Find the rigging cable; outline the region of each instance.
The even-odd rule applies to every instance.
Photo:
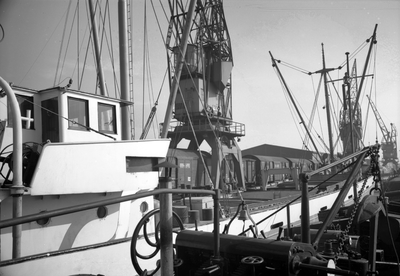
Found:
[[[162,88],[164,84],[168,72],[168,68],[165,72],[160,90],[159,91],[157,98],[153,106],[146,123],[144,129],[143,127],[142,133],[140,137],[140,139],[145,139],[147,136],[151,125],[156,113],[157,109],[158,101],[161,94]],[[154,132],[154,137],[156,137],[156,135]],[[156,124],[157,125],[158,125],[157,121]]]
[[[86,2],[86,6],[87,14],[88,25],[91,26],[90,39],[88,42],[87,52],[89,49],[89,43],[91,47],[92,45],[92,50],[93,60],[97,61],[96,60],[96,52],[94,43],[90,43],[90,40],[94,39],[93,34],[93,29],[92,18],[95,19],[97,8],[99,4],[99,1],[97,0],[94,8],[93,15],[91,13],[89,7],[88,1],[84,1]],[[100,82],[99,74],[98,72],[99,68],[97,68],[97,62],[95,62],[96,72],[96,78],[94,88],[95,86],[95,90],[94,94],[97,94],[97,87],[98,89],[100,85],[99,80]],[[101,9],[100,6],[99,9]]]
[[[376,83],[376,67],[377,49],[377,44],[375,45],[374,58],[373,74],[372,79],[375,80],[371,82],[371,86],[369,96],[371,99],[371,95],[373,90],[373,84],[375,87],[375,103],[377,102],[376,95],[377,97],[376,90],[377,92]],[[374,140],[378,141],[378,123],[379,122],[375,121],[375,135],[376,139]],[[367,112],[365,120],[365,126],[367,125],[370,107],[369,103],[368,105],[367,103]],[[364,141],[366,134],[366,132],[367,128],[365,127],[363,135],[363,141]]]
[[[302,130],[299,130],[298,124],[299,124],[294,113],[293,109],[294,107],[290,104],[289,97],[287,93],[284,93],[285,98],[291,114],[292,119],[295,124],[296,129],[300,137],[304,136],[302,135],[308,135],[300,128]],[[283,80],[280,78],[278,73],[277,70],[274,70],[277,75],[281,85],[283,91],[285,91],[285,86],[284,88]],[[294,96],[293,97],[294,99]],[[303,143],[304,145],[304,142]]]
[[[315,139],[315,135],[317,135],[319,139],[319,141],[317,138],[317,140],[320,145],[322,144],[325,148],[329,150],[329,149],[326,144],[325,144],[323,139],[318,133],[312,126],[312,122],[311,119],[307,118],[309,122],[309,129],[310,135],[312,135]],[[311,76],[311,75],[315,73],[306,73],[307,71],[296,66],[292,65],[286,67],[296,70]],[[321,121],[320,116],[318,116],[319,120],[321,133],[323,134]],[[322,80],[322,75],[321,77],[318,90],[319,92],[320,90],[320,88]],[[333,114],[335,114],[334,110],[330,112]],[[303,114],[305,114],[304,111],[305,110],[302,110]],[[336,70],[340,69],[341,68],[337,68]],[[336,132],[337,134],[337,130],[336,128]],[[304,145],[305,145],[304,141],[303,144]],[[316,134],[312,133],[315,132]]]
[[[318,101],[320,89],[319,90],[321,82],[320,84],[319,82],[317,93],[315,90],[315,86],[314,82],[313,77],[314,76],[310,75],[311,80],[314,94],[314,101],[308,125],[308,129],[313,130],[313,123],[315,115],[315,111],[317,111],[318,117],[320,119],[319,117],[319,112],[317,107],[318,105]],[[303,146],[307,147],[310,139],[311,138],[307,135],[305,135]],[[320,124],[322,122],[319,120]]]
[[[83,78],[85,73],[87,59],[88,59],[89,46],[91,39],[91,34],[90,32],[88,39],[88,44],[87,44],[84,58],[83,65],[81,72],[81,74],[78,74],[78,90],[81,90],[83,82]],[[91,25],[87,25],[87,27],[85,30],[81,44],[80,49],[78,52],[78,59],[80,58],[80,54],[79,54],[82,49],[84,45],[84,40],[87,35],[88,30],[89,32],[89,26]],[[74,71],[77,66],[79,72],[79,62],[77,62],[74,69]]]
[[[57,63],[55,76],[54,79],[53,87],[57,86],[56,85],[56,83],[59,67],[59,66],[61,58],[62,49],[63,49],[65,33],[67,25],[69,14],[70,8],[72,1],[73,0],[70,0],[68,5],[67,12],[65,19],[64,27],[63,29],[62,38],[60,46],[59,55]],[[61,77],[60,75],[59,80],[60,82]]]
[[[162,30],[157,14],[155,10],[154,3],[153,5],[153,0],[150,1],[150,2],[152,6],[153,12],[155,14],[155,18],[159,29],[162,40],[164,44],[165,46],[166,44],[166,42],[163,34],[161,30]],[[166,12],[163,5],[161,1],[159,0],[159,2],[164,13],[164,15],[167,20],[168,21],[167,17]]]
[[[368,45],[368,40],[373,38],[372,37],[372,35],[370,38],[360,44],[354,51],[354,52],[349,55],[349,59],[351,59],[357,55],[362,49]],[[347,59],[346,59],[339,65],[338,69],[339,67],[340,69],[347,63]]]
[[[102,16],[101,9],[100,10],[100,16],[103,20],[103,35],[105,38],[110,59],[111,59],[112,70],[113,74],[114,90],[115,91],[114,96],[116,98],[121,98],[121,95],[118,82],[118,78],[116,74],[115,64],[115,60],[113,48],[112,30],[111,27],[110,10],[109,1],[107,0],[106,2],[105,9],[106,11],[104,17]],[[108,18],[109,40],[105,30],[106,18]]]
[[[282,63],[282,65],[295,70],[302,73],[309,75],[311,75],[311,72],[307,70],[303,69],[299,67],[288,63],[281,60],[277,60],[281,65]]]
[[[321,116],[319,110],[318,106],[316,109],[317,110],[319,126],[319,132],[315,131],[319,140],[323,141],[325,140],[324,135],[322,124]],[[315,95],[316,99],[316,105],[318,105],[318,100],[321,89],[322,84],[323,80],[323,78],[321,74],[317,89],[317,94]],[[323,142],[324,147],[329,151],[329,148]],[[321,138],[320,134],[319,134],[320,132],[322,136]]]
[[[109,53],[110,51],[109,45],[108,43],[107,36],[105,30],[105,17],[102,16],[102,10],[98,0],[97,1],[96,6],[98,3],[99,7],[99,20],[101,23],[98,28],[100,29],[97,31],[101,32],[100,47],[100,56],[102,56],[103,47],[104,39],[104,37],[106,41],[106,45],[108,46]],[[104,78],[104,80],[106,89],[107,96],[109,97],[109,95],[107,83]],[[108,2],[108,0],[107,0],[105,4],[105,8],[103,9],[107,10]],[[113,73],[115,73],[115,69],[113,65],[113,61],[111,61],[111,62],[113,69]],[[103,68],[99,68],[99,70],[103,70]],[[115,79],[114,77],[114,81],[115,83]]]
[[[111,25],[110,10],[109,1],[107,1],[107,9],[109,33],[110,46],[110,50],[111,62],[113,70],[114,82],[114,96],[117,98],[121,98],[121,92],[119,88],[118,79],[117,74],[116,76],[115,62],[115,58],[113,48],[113,39]],[[129,30],[126,31],[129,32]],[[129,85],[128,88],[129,90]]]
[[[36,58],[33,63],[23,77],[20,82],[21,84],[25,78],[29,73],[41,55],[45,49],[47,45],[50,41],[53,41],[50,38],[52,38],[54,34],[61,22],[63,18],[66,14],[66,12],[63,12],[65,13],[61,16],[59,21],[51,34],[49,38],[42,49]]]
[[[0,40],[0,44],[4,39],[5,35],[5,32],[3,27],[0,23],[0,28],[2,35]]]
[[[199,152],[199,155],[205,169],[205,171],[207,171],[209,178],[211,181],[213,188],[215,188],[214,185],[213,181],[212,183],[212,178],[207,166],[203,157],[202,153],[200,149],[200,145],[199,143],[196,135],[193,135],[197,147]],[[191,118],[188,115],[188,121],[191,129],[194,134],[195,134],[195,132]],[[187,115],[188,114],[189,114],[186,103],[182,96],[182,102],[184,106]],[[182,94],[180,88],[180,86],[178,89],[180,92]],[[186,67],[187,65],[185,61]]]
[[[90,45],[92,45],[92,53],[94,53],[93,45],[92,44],[94,43],[91,43],[92,37],[92,27],[90,21],[90,15],[89,10],[88,3],[89,2],[85,1],[86,5],[86,9],[88,25],[90,30],[89,36],[86,48],[85,58],[84,60],[84,64],[81,77],[81,82],[79,85],[78,89],[81,90],[81,87],[83,83],[83,77],[85,72],[87,59],[88,59],[89,49]],[[96,83],[95,85],[97,91],[97,73],[96,75]],[[95,93],[96,95],[96,92]]]
[[[288,105],[290,110],[292,114],[293,121],[295,121],[295,125],[300,137],[302,137],[302,135],[307,135],[303,132],[306,131],[301,128],[301,134],[298,128],[297,120],[295,120],[295,118],[293,114],[293,108],[289,103]],[[310,130],[309,131],[310,135],[312,135],[315,139],[315,134],[313,134],[312,130],[316,133],[315,129],[312,129]],[[284,86],[283,81],[278,75],[278,79],[280,80],[282,88]],[[295,97],[292,92],[292,97],[294,101],[298,103],[297,99]],[[301,106],[300,107],[300,108],[303,114],[305,114],[305,113]],[[285,95],[288,93],[284,93],[284,94],[287,100],[288,95]],[[309,121],[310,121],[308,117],[305,115],[308,122]],[[318,139],[317,141],[321,146],[321,143]],[[318,138],[320,138],[320,137],[317,132]],[[278,74],[277,72],[275,69],[276,74]],[[284,87],[283,91],[285,91]],[[304,141],[303,144],[304,146]],[[300,110],[299,111],[300,113]],[[302,140],[303,142],[303,139]]]
[[[158,100],[160,96],[166,76],[168,71],[166,69],[163,80],[157,98],[157,100],[154,100],[154,93],[152,75],[151,71],[149,49],[147,49],[147,54],[143,57],[147,59],[147,79],[149,90],[148,96],[149,100],[148,99],[149,108],[152,109],[152,104],[150,103],[154,103],[153,107],[158,105]],[[153,133],[154,137],[157,137],[156,131],[157,129],[153,127]],[[143,112],[144,110],[144,86],[145,88],[144,83],[143,86]],[[158,125],[157,118],[156,119],[156,125]],[[148,48],[148,44],[147,42],[147,46]],[[144,113],[143,116],[144,118]]]
[[[147,24],[147,6],[145,2],[144,11],[144,27],[143,50],[143,73],[144,71],[143,80],[143,84],[142,107],[143,105],[142,114],[142,129],[148,128],[146,135],[148,133],[151,123],[154,118],[156,119],[156,125],[158,125],[157,118],[158,117],[154,117],[159,98],[162,90],[168,69],[167,68],[156,100],[154,100],[154,93],[151,67],[148,35]],[[147,85],[150,92],[148,94],[149,100],[148,100],[150,111],[149,120],[151,116],[151,121],[147,120],[146,125],[144,123],[145,113],[144,115],[145,108],[144,110],[145,102],[145,90],[146,84],[145,86],[146,75],[147,77]],[[157,128],[153,128],[153,133],[154,137],[158,136],[157,132],[156,134]],[[154,13],[156,11],[153,9]],[[155,14],[156,18],[158,16]],[[147,72],[147,75],[144,74]],[[152,107],[152,103],[154,103]]]
[[[148,117],[146,124],[144,124],[144,104],[145,78],[143,75],[143,97],[142,124],[143,125],[142,132],[140,139],[145,139],[147,136],[150,128],[155,117],[156,121],[156,125],[158,125],[156,114],[158,102],[165,82],[166,76],[169,70],[167,68],[156,100],[154,102],[154,98],[153,92],[148,96],[153,98],[153,99],[150,99],[149,104],[153,100],[154,104]],[[147,36],[147,7],[145,1],[144,14],[144,32],[143,61],[143,72],[148,71],[148,75],[150,76],[150,80],[147,82],[151,85],[152,84],[151,77],[151,70],[149,66],[147,71],[145,65],[146,61],[145,57],[148,56],[148,64],[150,64],[150,60],[149,55],[146,55],[146,47],[148,53],[148,47],[144,46],[149,44],[146,42],[148,41]],[[151,4],[162,40],[165,46],[165,40],[161,28],[157,14],[154,7],[153,1],[151,0]],[[156,130],[153,126],[153,131],[154,137],[157,137]],[[165,11],[162,3],[160,1],[160,4],[163,10],[165,16]],[[167,53],[167,58],[169,61],[168,54],[168,50]],[[150,89],[153,91],[153,88]]]
[[[332,96],[331,89],[330,90],[328,85],[328,91],[330,95],[329,100],[332,107],[330,111],[331,111],[331,116],[335,119],[331,121],[333,121],[334,128],[333,130],[335,131],[336,137],[338,137],[340,136],[339,131],[339,122],[338,122],[340,118],[337,116],[335,107]],[[333,87],[336,93],[338,98],[340,98],[340,96],[338,94],[336,89],[333,84]],[[329,74],[329,73],[327,74],[330,80],[332,80]],[[340,99],[340,103],[342,103],[341,101]],[[332,150],[335,150],[335,146],[334,149]]]
[[[61,68],[61,71],[59,77],[59,83],[61,83],[61,79],[63,70],[65,64],[67,52],[69,47],[69,44],[71,40],[72,29],[73,27],[73,23],[75,20],[76,13],[75,11],[71,27],[70,34],[69,32],[68,42],[66,46],[63,62],[63,64]],[[61,55],[61,52],[62,48],[64,43],[63,44],[64,38],[64,34],[63,32],[62,45],[60,47],[60,55]],[[57,70],[58,72],[59,66],[59,62],[57,65]],[[55,77],[55,82],[57,77],[57,72],[56,74]],[[65,24],[67,24],[67,19],[66,22]],[[60,58],[62,57],[60,56]]]

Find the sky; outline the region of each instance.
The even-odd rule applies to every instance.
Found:
[[[301,149],[304,131],[295,115],[272,64],[269,52],[277,59],[311,72],[322,69],[321,44],[323,42],[327,67],[336,68],[345,61],[345,53],[355,54],[360,45],[365,45],[377,23],[377,43],[369,72],[374,73],[374,82],[367,78],[365,90],[360,99],[367,130],[364,141],[365,145],[374,144],[377,136],[380,142],[382,136],[364,93],[370,93],[384,123],[390,129],[391,122],[400,130],[400,0],[322,1],[224,0],[224,11],[231,40],[234,65],[232,72],[233,120],[246,125],[246,136],[241,138],[239,145],[243,150],[263,143]],[[0,0],[0,23],[4,31],[0,30],[0,76],[15,85],[37,89],[45,89],[56,85],[65,86],[71,77],[74,81],[71,88],[76,89],[81,81],[77,76],[82,73],[82,67],[78,66],[77,49],[81,48],[83,54],[86,50],[82,43],[87,32],[86,5],[84,1],[79,2],[79,40],[77,40],[78,24],[71,28],[71,24],[77,2],[62,0]],[[166,67],[166,55],[161,36],[166,34],[168,23],[163,13],[161,3],[167,10],[167,1],[147,1],[145,13],[144,0],[133,0],[133,9],[134,89],[136,137],[139,137],[141,128],[146,120],[157,94],[161,91],[156,122],[163,122],[169,92],[167,84],[162,82]],[[305,117],[310,116],[320,76],[316,74],[310,75],[279,65],[289,87]],[[325,123],[326,117],[322,95],[317,107],[314,131],[328,143]],[[116,17],[117,1],[110,1],[111,35],[107,40],[113,43],[113,54],[118,55],[118,41]],[[96,81],[92,64],[85,70],[85,78],[81,85],[81,89],[88,92],[94,92]],[[357,72],[362,73],[368,48],[368,44],[357,55]],[[113,65],[110,58],[102,58],[107,76],[112,74]],[[146,53],[148,69],[143,69],[145,33],[148,40]],[[332,79],[341,79],[344,75],[344,69],[331,72]],[[110,93],[114,93],[114,81],[110,77],[106,82]],[[143,82],[143,71],[151,71],[151,78],[148,74]],[[155,136],[156,130],[149,133],[149,139]],[[113,66],[119,71],[118,58]],[[78,60],[81,64],[85,56],[81,54]],[[88,61],[93,60],[92,54],[88,54]],[[108,47],[104,47],[104,53],[108,52]],[[102,7],[107,3],[102,0]]]

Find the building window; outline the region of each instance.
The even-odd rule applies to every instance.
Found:
[[[34,101],[33,97],[29,96],[24,96],[16,94],[16,96],[19,106],[21,114],[22,122],[22,128],[25,129],[34,129],[34,108],[33,101]],[[9,127],[13,127],[13,122],[11,109],[10,104],[10,102],[8,102],[8,125]]]
[[[68,98],[68,113],[69,125],[69,129],[78,130],[86,130],[89,126],[88,106],[88,102],[89,101],[80,99],[69,97]]]
[[[116,114],[115,107],[116,106],[99,103],[98,106],[98,129],[100,132],[114,134],[116,133]]]

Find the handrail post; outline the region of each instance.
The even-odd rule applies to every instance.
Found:
[[[160,251],[161,261],[160,265],[161,269],[161,275],[166,276],[173,275],[173,243],[172,230],[173,226],[172,219],[172,193],[160,194]],[[172,184],[170,177],[160,177],[160,189],[172,189]]]
[[[308,175],[301,173],[299,176],[300,180],[302,184],[302,188],[301,211],[301,234],[302,242],[305,243],[310,243],[311,238],[310,237],[310,229],[309,208],[309,204],[308,183]]]
[[[377,238],[378,230],[379,216],[379,212],[377,212],[370,220],[370,230],[369,228],[370,237],[372,238],[369,244],[369,259],[368,257],[369,263],[369,269],[367,269],[373,273],[376,273],[376,256],[377,242],[378,236]]]
[[[215,259],[219,259],[220,258],[219,254],[220,248],[220,239],[219,234],[220,236],[219,230],[220,232],[219,225],[220,227],[219,220],[219,203],[220,191],[219,189],[215,189],[215,194],[213,195],[214,203],[213,202],[214,206],[214,257]]]
[[[22,126],[20,110],[18,102],[14,93],[11,87],[4,79],[0,77],[0,86],[5,92],[7,94],[10,105],[13,122],[13,183],[10,188],[10,192],[13,198],[13,218],[22,217],[22,196],[25,189],[23,185],[22,174]],[[17,258],[21,256],[21,243],[22,225],[14,225],[12,229],[13,244],[12,257]]]
[[[290,239],[291,237],[291,227],[290,223],[291,225],[290,212],[290,203],[289,206],[288,204],[286,208],[287,212],[287,234]]]
[[[319,229],[314,239],[313,243],[315,246],[318,245],[319,241],[323,234],[323,233],[332,222],[335,216],[339,210],[348,192],[351,187],[354,180],[362,163],[362,162],[367,154],[367,153],[368,152],[363,150],[361,155],[358,158],[349,176],[342,187],[338,195],[329,212],[327,217],[322,224]]]

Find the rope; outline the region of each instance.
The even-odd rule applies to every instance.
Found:
[[[308,135],[304,132],[306,130],[302,130],[302,134],[301,134],[299,130],[298,124],[298,120],[295,120],[295,116],[293,114],[293,108],[289,103],[288,104],[294,123],[295,121],[295,125],[300,137],[303,135],[306,136]],[[320,138],[320,136],[318,133],[312,126],[311,120],[305,115],[304,115],[308,122],[309,122],[309,126],[307,126],[310,134],[311,135],[315,138],[316,138],[314,133],[313,132],[313,131],[317,133],[318,138]],[[275,72],[278,76],[278,78],[280,81],[283,91],[285,91],[285,89],[283,83],[283,79],[280,78],[278,73],[276,69]],[[292,97],[295,102],[298,102],[294,95],[291,92]],[[288,102],[288,96],[285,92],[284,94],[285,95],[287,102]],[[302,112],[302,114],[305,114],[304,110],[303,110],[300,105],[300,109]],[[317,139],[316,142],[318,142],[321,147],[321,142]],[[303,145],[307,146],[304,142],[303,140]]]
[[[148,78],[148,82],[149,89],[152,93],[149,93],[149,104],[151,111],[145,126],[144,120],[145,116],[143,107],[142,114],[142,121],[143,131],[142,136],[146,137],[149,131],[151,125],[154,118],[156,119],[156,123],[158,126],[157,117],[154,116],[162,90],[163,89],[167,73],[169,72],[167,67],[159,92],[155,101],[154,100],[154,94],[153,92],[150,62],[147,33],[147,5],[145,0],[144,7],[144,26],[143,49],[143,67],[142,71],[147,72]],[[150,1],[152,7],[161,37],[165,46],[165,39],[162,32],[160,23],[154,5],[153,0]],[[143,88],[142,99],[142,104],[144,107],[145,91],[145,76],[143,76],[142,84]],[[157,134],[156,135],[157,128],[153,127],[153,134],[156,138]],[[163,4],[160,1],[160,4],[163,10],[165,15],[166,15]],[[154,102],[153,106],[151,106],[151,102]]]
[[[299,72],[309,75],[311,75],[310,71],[308,70],[303,69],[299,67],[288,63],[280,60],[276,60],[276,61],[284,66],[285,66]]]
[[[53,39],[51,39],[56,31],[58,27],[66,13],[64,13],[60,18],[60,19],[50,36],[50,38],[49,38],[40,52],[33,63],[29,68],[28,70],[21,80],[20,83],[22,83],[25,78],[29,73],[45,49],[47,45]]]
[[[57,63],[55,76],[54,81],[53,87],[54,86],[56,86],[56,81],[58,73],[60,60],[61,58],[62,49],[64,44],[64,37],[67,25],[68,17],[70,9],[71,3],[72,1],[70,0],[68,5],[67,12],[65,19],[64,27],[63,29],[62,38],[60,46],[58,61]],[[75,16],[74,17],[75,19]],[[61,79],[61,76],[60,77]]]
[[[115,93],[114,97],[119,98],[121,97],[121,95],[118,83],[118,78],[116,74],[115,65],[115,60],[113,48],[113,37],[114,36],[110,35],[110,40],[108,44],[108,42],[107,35],[106,38],[107,44],[111,60],[113,75],[114,85]],[[108,20],[109,33],[112,34],[111,25],[109,1],[107,0],[106,5],[107,14]],[[104,20],[105,22],[105,17]]]
[[[361,43],[352,54],[349,55],[349,60],[355,57],[362,49],[368,45],[368,42],[365,41]],[[345,64],[346,66],[347,61],[346,58],[338,67],[338,68],[342,68]],[[369,39],[373,38],[372,37],[371,35]]]
[[[67,52],[71,38],[73,24],[72,22],[71,28],[68,39],[68,41],[65,52],[64,57],[63,63],[61,69],[61,71],[59,77],[59,83],[61,83],[61,78],[62,74],[66,59]],[[63,45],[63,41],[60,47],[60,53],[61,55],[61,50]],[[76,11],[74,14],[73,22],[75,21]],[[57,64],[57,71],[59,68],[59,64]],[[56,72],[55,78],[57,77],[57,73]],[[63,34],[63,39],[64,41],[64,32]],[[67,24],[67,21],[66,22]]]
[[[1,43],[3,41],[5,36],[5,32],[3,27],[0,23],[0,27],[2,35],[0,41]]]

